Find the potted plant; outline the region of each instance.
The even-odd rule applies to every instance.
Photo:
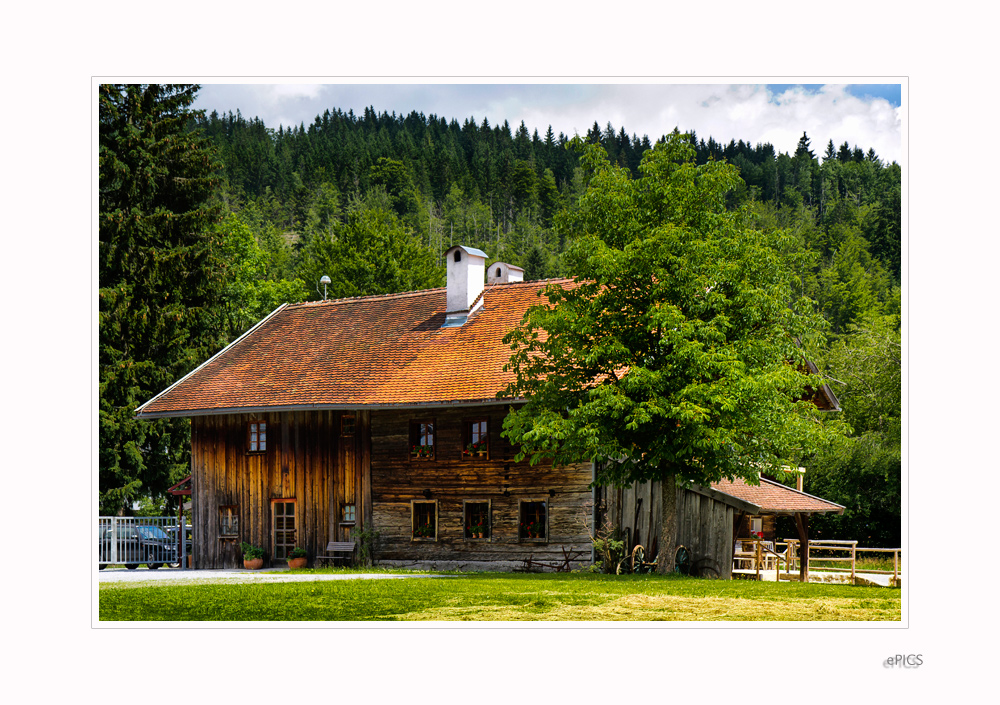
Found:
[[[434,527],[429,524],[426,524],[415,527],[413,534],[415,538],[432,538],[434,534]]]
[[[522,523],[520,524],[522,538],[544,538],[544,522],[537,521],[535,522]]]
[[[243,553],[244,564],[244,568],[252,570],[256,570],[263,567],[264,552],[262,548],[254,546],[245,542],[241,542],[241,549]]]
[[[433,445],[428,444],[426,445],[413,445],[411,452],[411,457],[418,459],[433,459]]]
[[[484,528],[482,523],[478,523],[473,528],[473,533],[475,538],[480,539],[484,538]]]
[[[303,548],[297,547],[291,550],[287,557],[288,569],[297,569],[306,568],[308,552]]]
[[[487,443],[485,438],[475,443],[469,443],[463,453],[464,456],[472,457],[473,456],[485,456],[487,452]]]

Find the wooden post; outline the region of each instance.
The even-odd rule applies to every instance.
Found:
[[[795,515],[796,527],[799,535],[800,547],[800,581],[804,583],[808,582],[809,556],[808,531],[808,515],[797,511]]]
[[[852,584],[856,584],[856,540],[851,547],[851,570]]]
[[[759,582],[760,579],[761,562],[762,554],[762,545],[760,539],[756,539],[755,542],[755,559],[756,577]]]
[[[894,586],[898,586],[898,551],[894,550],[894,575],[893,573]]]

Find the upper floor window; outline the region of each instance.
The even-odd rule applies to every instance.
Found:
[[[431,420],[424,420],[420,421],[411,421],[409,437],[410,445],[410,456],[411,460],[433,460],[435,456],[435,423]]]
[[[267,445],[267,424],[264,422],[250,422],[248,425],[248,443],[247,450],[251,453],[265,452]]]
[[[484,459],[488,459],[489,455],[489,444],[488,423],[488,419],[475,419],[464,422],[464,425],[462,458]]]
[[[355,415],[352,411],[348,413],[344,413],[341,417],[341,436],[347,436],[354,435],[355,431]]]

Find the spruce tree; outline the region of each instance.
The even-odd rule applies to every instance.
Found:
[[[159,496],[170,484],[187,474],[189,462],[189,423],[182,419],[139,421],[134,418],[135,408],[190,371],[221,345],[212,320],[223,279],[209,226],[218,220],[218,206],[211,202],[218,166],[204,138],[188,129],[196,113],[189,109],[198,87],[191,85],[101,85],[99,89],[99,350],[100,512],[116,514],[126,512],[134,499],[143,495]]]

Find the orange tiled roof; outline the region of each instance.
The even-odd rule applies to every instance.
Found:
[[[809,513],[843,513],[844,507],[761,477],[760,484],[753,487],[740,478],[734,481],[724,480],[712,483],[712,488],[721,492],[761,507],[761,513],[770,514],[781,514],[798,512]]]
[[[490,285],[483,291],[484,306],[461,327],[441,328],[445,316],[446,289],[298,304],[283,306],[207,363],[138,409],[139,417],[200,415],[254,409],[379,406],[490,401],[513,380],[513,374],[502,371],[512,351],[501,342],[504,335],[519,324],[527,308],[546,299],[538,296],[547,283],[569,279]]]

